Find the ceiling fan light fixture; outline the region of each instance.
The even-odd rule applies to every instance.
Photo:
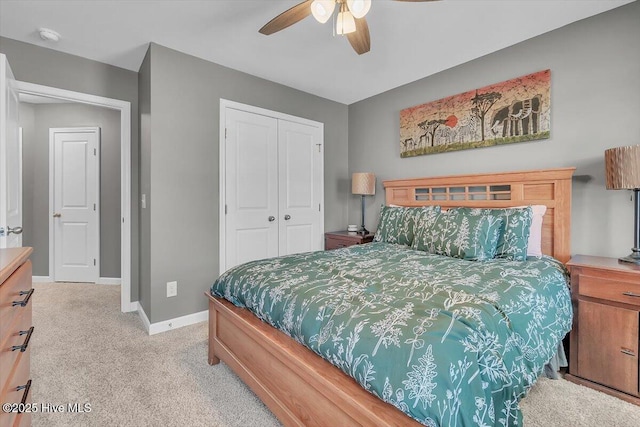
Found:
[[[358,19],[362,18],[367,14],[371,7],[371,0],[347,0],[347,5],[350,11],[354,18]]]
[[[333,13],[335,8],[335,0],[314,0],[311,4],[311,11],[313,16],[317,21],[321,23],[325,23],[329,20]]]
[[[355,32],[356,30],[355,20],[351,12],[342,10],[338,15],[336,21],[336,34],[343,35]]]

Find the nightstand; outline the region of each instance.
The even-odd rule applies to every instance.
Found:
[[[329,232],[325,233],[325,250],[329,250],[342,248],[360,244],[368,243],[373,241],[374,236],[373,232],[365,235],[354,232],[340,231],[336,231],[334,232]]]
[[[618,259],[579,255],[572,258],[567,265],[571,273],[571,291],[574,314],[573,326],[570,337],[570,358],[568,380],[615,396],[629,402],[640,405],[639,368],[640,266],[624,263],[618,263]]]

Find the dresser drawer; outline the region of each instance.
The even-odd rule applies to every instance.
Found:
[[[17,317],[23,313],[31,310],[30,292],[32,291],[32,274],[31,261],[27,260],[22,266],[15,270],[11,276],[0,286],[0,323],[3,327],[0,333],[0,342],[3,341],[5,330],[3,325],[11,325]],[[13,304],[24,302],[26,304]]]
[[[30,348],[23,353],[21,353],[17,367],[13,376],[4,387],[0,395],[0,399],[2,403],[29,403],[31,381],[30,376]],[[18,415],[17,413],[5,413],[0,410],[0,426],[8,426],[13,425]]]
[[[597,277],[584,274],[579,274],[579,295],[584,296],[618,302],[632,305],[640,307],[640,283],[627,282],[619,280],[614,280],[601,277]]]
[[[5,327],[3,324],[2,331],[3,336],[0,340],[0,391],[14,373],[16,364],[24,353],[28,350],[32,332],[32,313],[30,309],[16,318],[12,325]]]

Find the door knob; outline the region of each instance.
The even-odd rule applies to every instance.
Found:
[[[273,216],[269,216],[268,219],[269,222],[271,222],[275,221],[275,217]]]
[[[290,220],[291,218],[292,217],[288,214],[287,213],[284,217],[285,220]]]
[[[8,227],[7,228],[7,235],[13,233],[17,235],[21,234],[23,232],[23,228],[18,226],[19,227],[12,227],[14,228]]]
[[[60,213],[54,213],[53,216],[54,218],[58,218],[62,216],[61,215]]]

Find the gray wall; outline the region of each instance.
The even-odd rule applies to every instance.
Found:
[[[137,167],[139,163],[138,112],[138,73],[72,55],[2,37],[0,37],[0,52],[6,55],[17,80],[127,101],[131,103],[131,161],[133,170],[131,175],[132,233],[131,264],[132,268],[131,283],[131,301],[138,300],[138,199],[138,172]]]
[[[345,228],[347,216],[347,199],[349,181],[347,158],[348,115],[347,106],[246,74],[151,43],[150,50],[150,154],[145,148],[145,129],[143,135],[142,188],[146,188],[150,213],[150,278],[141,282],[143,296],[149,287],[151,306],[147,313],[152,323],[204,310],[208,307],[203,294],[219,274],[218,263],[219,103],[222,98],[323,122],[325,127],[325,229],[330,230]],[[166,281],[178,280],[178,296],[166,298]],[[147,81],[146,63],[140,81]],[[146,157],[150,157],[150,171],[145,168]],[[143,214],[141,226],[144,231],[147,219]]]
[[[367,227],[375,230],[380,205],[384,202],[383,180],[400,178],[576,166],[576,178],[573,182],[572,225],[572,253],[578,253],[618,257],[628,254],[633,243],[633,205],[628,191],[606,191],[604,179],[604,150],[611,147],[640,144],[640,47],[640,1],[567,26],[454,68],[359,102],[349,106],[349,172],[365,171],[374,172],[378,177],[377,195],[367,202]],[[399,155],[399,114],[401,109],[548,68],[552,70],[551,138],[547,140],[401,159]],[[352,199],[349,205],[349,223],[358,223],[360,210],[357,200]]]
[[[151,74],[150,49],[148,49],[140,69],[138,85],[139,95],[140,125],[140,195],[144,194],[148,197],[151,193],[150,171],[151,153]],[[140,224],[139,231],[140,253],[140,284],[139,301],[146,314],[150,317],[151,309],[151,236],[150,232],[151,216],[150,217],[151,207],[149,198],[145,209],[140,208]]]
[[[121,240],[120,231],[120,112],[113,110],[81,104],[29,104],[21,103],[20,123],[23,128],[23,210],[25,214],[23,220],[24,231],[23,244],[35,248],[32,257],[34,275],[47,276],[52,272],[49,265],[49,152],[49,129],[68,127],[101,127],[100,164],[100,277],[120,277]]]

